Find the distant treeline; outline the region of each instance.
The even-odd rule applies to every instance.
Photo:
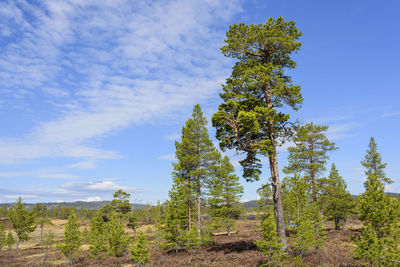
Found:
[[[52,202],[31,204],[33,203],[26,203],[25,205],[28,210],[36,209],[45,210],[47,217],[52,218],[63,219],[67,219],[72,213],[76,214],[78,218],[85,219],[90,219],[93,217],[97,210],[101,209],[102,207],[111,203],[111,201],[98,201],[92,202],[77,201],[73,202],[58,202],[56,203]],[[143,221],[148,221],[145,214],[151,209],[151,205],[137,204],[131,204],[133,210],[137,211],[138,217],[143,218]],[[14,205],[13,203],[4,203],[0,205],[0,218],[8,217],[8,209]]]

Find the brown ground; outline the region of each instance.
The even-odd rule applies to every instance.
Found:
[[[154,234],[149,234],[148,238],[152,241],[151,250],[151,257],[152,263],[147,266],[224,266],[228,267],[249,266],[259,266],[262,262],[264,257],[257,249],[253,243],[256,240],[261,240],[261,235],[259,221],[241,221],[238,228],[239,232],[235,235],[229,236],[219,236],[215,237],[215,244],[207,248],[202,249],[196,252],[185,251],[181,251],[177,253],[169,253],[160,249],[154,245]],[[340,231],[336,231],[327,229],[327,238],[324,248],[318,253],[311,254],[304,259],[304,266],[360,266],[360,262],[353,260],[351,256],[351,251],[353,247],[349,236],[357,234],[356,230],[349,229]],[[43,256],[43,249],[32,240],[30,240],[29,245],[25,243],[22,250],[16,251],[15,249],[8,251],[4,250],[0,252],[0,266],[43,266],[41,263]],[[130,263],[129,256],[118,258],[111,257],[104,260],[91,260],[86,255],[87,245],[83,247],[84,252],[75,267],[100,266],[105,266],[109,267],[114,266],[135,266]],[[67,266],[60,252],[53,250],[44,266]],[[57,222],[57,225],[63,225],[63,222]],[[146,226],[141,230],[146,230],[150,226]],[[292,263],[286,266],[294,266]]]

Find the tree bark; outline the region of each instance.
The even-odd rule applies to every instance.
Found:
[[[277,161],[277,157],[276,153],[269,153],[269,159],[271,176],[271,180],[273,196],[274,213],[276,222],[277,234],[280,239],[280,242],[283,244],[282,249],[287,251],[287,246],[285,229],[284,216],[283,211],[282,200],[280,188],[279,171]]]
[[[283,244],[282,249],[286,251],[287,250],[287,246],[285,228],[283,208],[282,202],[282,198],[280,188],[279,170],[278,168],[276,148],[274,133],[274,121],[271,117],[268,121],[269,134],[269,138],[271,146],[270,150],[268,153],[269,163],[270,165],[271,181],[273,197],[274,213],[276,222],[277,234],[280,239],[280,242]],[[265,97],[266,103],[268,108],[273,109],[273,106],[271,92],[271,86],[268,82],[265,87]]]
[[[197,186],[198,187],[197,190],[197,225],[199,236],[201,232],[201,190],[200,177],[198,177]]]

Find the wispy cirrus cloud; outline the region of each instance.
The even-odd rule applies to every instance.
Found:
[[[152,2],[110,1],[53,1],[36,4],[22,0],[1,2],[0,34],[4,37],[0,44],[3,52],[0,56],[0,96],[8,98],[9,109],[20,105],[29,110],[31,102],[39,101],[52,113],[25,134],[21,133],[20,137],[0,137],[0,163],[9,163],[45,157],[72,157],[87,160],[120,158],[117,153],[97,147],[93,142],[121,129],[156,118],[164,117],[181,108],[206,99],[216,92],[229,69],[219,51],[225,31],[213,25],[227,23],[240,9],[239,1],[230,1],[228,6],[224,1],[169,0]]]

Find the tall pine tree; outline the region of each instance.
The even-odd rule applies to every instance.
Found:
[[[188,213],[189,231],[191,226],[192,208],[192,196],[195,195],[196,207],[196,215],[197,228],[200,234],[201,228],[201,213],[203,188],[211,175],[213,169],[219,158],[219,154],[208,135],[207,125],[207,121],[203,114],[199,105],[195,105],[193,109],[192,117],[188,119],[182,129],[181,142],[175,141],[177,162],[174,165],[174,176],[186,180],[187,194],[186,193]]]
[[[326,169],[325,164],[328,158],[327,152],[337,149],[332,142],[329,141],[325,134],[329,126],[321,126],[310,123],[299,127],[293,140],[296,146],[288,148],[289,154],[288,161],[289,165],[284,168],[284,173],[292,173],[296,172],[304,175],[304,176],[311,186],[312,198],[313,203],[317,201],[318,184],[318,175]]]
[[[382,183],[386,183],[390,184],[393,183],[393,180],[387,177],[384,170],[386,166],[386,163],[383,163],[382,160],[381,156],[378,152],[377,149],[377,145],[374,138],[372,137],[370,138],[369,147],[363,161],[361,161],[362,166],[365,168],[365,173],[367,177],[374,177],[373,180],[380,180]],[[371,183],[372,180],[370,179],[369,179]]]
[[[377,145],[372,137],[364,160],[360,163],[366,168],[367,179],[365,183],[366,191],[360,196],[358,208],[359,214],[359,218],[363,223],[364,227],[360,230],[361,234],[355,241],[357,246],[354,251],[354,257],[358,259],[364,259],[372,266],[400,266],[400,228],[399,230],[400,221],[399,217],[400,213],[400,204],[397,199],[384,193],[384,183],[393,181],[387,178],[384,171],[386,164],[382,163],[381,157],[377,150]]]
[[[223,92],[220,96],[224,102],[219,105],[218,111],[212,116],[212,122],[217,131],[216,137],[220,142],[221,149],[235,149],[246,153],[246,158],[240,162],[244,171],[243,176],[249,181],[258,180],[261,173],[262,164],[258,156],[266,156],[269,160],[271,177],[269,181],[272,187],[274,211],[277,228],[277,234],[285,246],[281,247],[286,250],[285,225],[282,204],[277,156],[277,147],[293,134],[289,125],[289,116],[288,109],[298,110],[303,100],[300,91],[300,86],[293,85],[291,77],[285,74],[285,69],[295,68],[296,64],[291,58],[291,54],[299,50],[302,44],[298,40],[302,34],[295,25],[294,21],[286,22],[281,16],[276,19],[270,18],[265,24],[247,25],[243,23],[232,25],[226,33],[225,45],[221,48],[223,55],[236,59],[232,73],[223,86]]]

